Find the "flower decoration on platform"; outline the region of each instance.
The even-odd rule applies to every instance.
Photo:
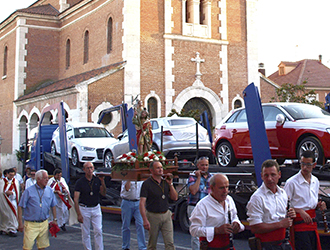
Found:
[[[137,153],[133,152],[129,152],[125,154],[119,156],[116,160],[115,164],[112,168],[112,170],[119,171],[117,170],[126,169],[131,169],[135,168],[135,162],[138,161],[139,167],[140,168],[148,168],[151,161],[160,161],[163,165],[165,168],[168,164],[167,160],[166,162],[166,158],[164,155],[161,151],[153,150],[154,151],[149,151],[145,153],[142,155],[138,155]]]

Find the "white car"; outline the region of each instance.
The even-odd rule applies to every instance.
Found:
[[[163,127],[163,152],[166,158],[174,158],[174,156],[177,152],[179,160],[187,159],[193,161],[196,157],[197,150],[196,145],[196,120],[189,117],[179,117],[175,116],[173,117],[169,117],[153,119],[150,120],[152,126],[153,140],[152,150],[161,150],[161,127]],[[129,152],[129,145],[128,134],[127,130],[118,136],[118,139],[114,142],[106,146],[104,150],[104,167],[111,168],[112,164],[112,160],[125,153]],[[198,152],[199,156],[212,156],[211,144],[208,135],[207,130],[198,123],[198,134],[199,148]]]
[[[81,163],[88,162],[99,163],[103,163],[103,155],[104,147],[109,144],[116,141],[112,134],[109,133],[102,125],[93,123],[69,122],[66,125],[67,141],[67,145],[68,155],[72,162],[72,165],[76,167],[80,167]],[[53,155],[60,154],[59,129],[58,127],[53,133],[51,144],[51,152]]]
[[[117,159],[118,157],[119,156],[130,151],[129,146],[128,134],[128,130],[126,130],[121,134],[120,134],[116,140],[105,147],[103,155],[104,155],[104,167],[107,168],[111,168],[112,166],[112,161],[113,159]]]

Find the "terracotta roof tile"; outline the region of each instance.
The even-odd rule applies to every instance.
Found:
[[[18,98],[16,101],[20,101],[51,93],[71,88],[75,87],[78,84],[92,78],[104,73],[105,73],[111,70],[120,70],[126,63],[127,62],[123,61],[96,69],[76,75],[60,80],[50,83],[48,80],[46,83],[42,84],[41,88],[38,89],[30,93],[24,95]],[[28,90],[25,91],[28,92]]]
[[[307,81],[306,86],[309,87],[330,87],[330,69],[317,60],[306,59],[294,63],[298,64],[294,70],[285,75],[279,75],[279,72],[277,71],[269,76],[268,78],[279,85],[282,85],[286,83],[296,84],[300,84],[304,81]],[[285,61],[281,63],[286,63]],[[288,66],[290,65],[284,64]]]
[[[46,15],[57,16],[60,12],[56,9],[50,4],[45,4],[47,5],[43,5],[32,7],[30,7],[22,9],[17,10],[17,12],[22,12],[26,13],[35,14]]]

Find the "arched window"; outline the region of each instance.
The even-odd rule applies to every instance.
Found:
[[[235,100],[234,105],[234,109],[241,108],[242,107],[242,103],[241,100]]]
[[[109,54],[112,50],[112,39],[113,33],[112,35],[113,29],[113,24],[111,16],[108,21],[107,30],[107,53]]]
[[[89,57],[89,32],[87,31],[85,31],[84,40],[84,63],[85,65],[88,61]]]
[[[67,70],[70,66],[70,49],[71,51],[70,39],[67,39],[66,46],[66,68]]]
[[[6,76],[7,74],[7,68],[8,52],[8,48],[9,47],[5,46],[4,51],[3,67],[3,76]]]
[[[158,117],[157,110],[157,102],[156,98],[152,97],[148,99],[148,104],[147,102],[148,107],[148,111],[150,116],[150,118],[156,118]]]

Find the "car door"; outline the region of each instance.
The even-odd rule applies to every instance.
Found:
[[[129,131],[125,130],[121,137],[113,147],[112,151],[113,153],[114,158],[116,158],[121,155],[130,151],[129,147],[128,132]]]
[[[245,109],[244,109],[240,111],[240,112],[232,122],[230,122],[226,123],[226,130],[227,130],[229,134],[227,135],[230,137],[229,141],[231,144],[235,152],[236,157],[239,158],[252,157],[252,152],[249,132],[248,127],[247,118]]]
[[[294,131],[288,125],[289,121],[286,116],[278,107],[272,106],[263,106],[263,113],[264,117],[267,136],[272,157],[277,158],[286,158],[286,156],[291,147],[294,142],[293,137]],[[281,114],[285,117],[286,121],[282,124],[278,124],[276,120],[276,116]]]

